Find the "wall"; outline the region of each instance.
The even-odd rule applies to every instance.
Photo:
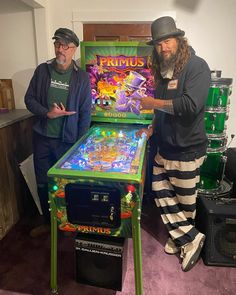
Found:
[[[45,25],[46,21],[45,14],[42,7],[45,1],[23,0],[12,0],[10,1],[0,1],[0,33],[1,37],[0,58],[0,78],[12,79],[13,83],[16,109],[20,109],[25,108],[24,99],[25,92],[34,70],[38,63],[48,58],[47,46],[48,38],[45,34]]]
[[[24,106],[22,98],[25,92],[25,88],[31,76],[32,72],[36,65],[35,51],[35,42],[33,25],[33,15],[31,10],[25,6],[20,5],[18,10],[10,10],[4,14],[0,8],[0,33],[1,37],[0,58],[0,78],[8,78],[13,80],[13,84],[15,96],[15,100],[16,108],[24,108]]]
[[[211,69],[217,69],[222,70],[222,77],[229,77],[234,79],[233,92],[231,96],[230,112],[227,124],[228,127],[227,132],[229,136],[234,132],[234,127],[236,124],[236,118],[233,114],[233,111],[236,107],[236,73],[235,71],[236,59],[234,52],[236,45],[236,39],[233,38],[236,25],[235,10],[236,12],[236,0],[169,0],[163,1],[159,0],[133,1],[121,0],[117,1],[99,0],[69,0],[51,0],[47,2],[47,18],[48,58],[52,57],[54,53],[51,39],[55,30],[59,27],[66,27],[74,29],[80,38],[83,39],[82,28],[82,24],[86,22],[118,22],[151,21],[165,13],[173,15],[176,15],[177,26],[185,31],[187,37],[197,53],[207,61]],[[17,22],[15,26],[20,23],[31,39],[27,45],[30,49],[27,54],[25,49],[20,53],[27,56],[16,68],[14,60],[17,59],[17,50],[9,54],[6,47],[4,51],[5,55],[8,59],[7,66],[0,71],[1,76],[5,72],[7,76],[14,76],[16,72],[22,71],[22,75],[26,74],[24,79],[28,78],[28,70],[32,68],[37,58],[33,56],[33,46],[32,38],[33,30],[29,27],[30,21],[27,13],[28,24],[28,28],[25,19],[26,15],[23,12],[21,17],[17,14],[4,16],[4,20],[0,20],[0,28],[5,21],[11,36],[11,43],[17,33],[13,34],[14,30],[10,31],[10,23],[14,21],[14,17],[17,17]],[[22,96],[18,95],[16,104],[22,107]],[[236,141],[235,139],[232,146],[236,146]],[[16,33],[21,29],[17,28]],[[75,58],[79,57],[78,52]],[[0,29],[1,34],[4,29]]]

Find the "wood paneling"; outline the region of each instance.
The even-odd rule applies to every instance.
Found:
[[[13,93],[12,80],[10,79],[0,79],[0,108],[6,108],[9,110],[15,109],[14,92]]]
[[[132,41],[145,42],[151,40],[151,23],[139,24],[85,24],[83,26],[84,41]]]
[[[26,159],[32,152],[32,126],[35,119],[31,117],[0,129],[0,149],[1,153],[0,160],[0,238],[1,240],[14,224],[18,221],[20,216],[23,212],[23,195],[25,192],[25,183],[19,167],[19,163]]]

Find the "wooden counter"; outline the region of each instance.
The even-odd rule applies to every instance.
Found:
[[[0,161],[0,240],[2,239],[14,224],[18,221],[20,216],[23,212],[23,206],[22,197],[25,192],[26,185],[18,165],[32,153],[32,126],[36,118],[27,110],[13,110],[6,113],[0,114],[0,154],[1,152]]]

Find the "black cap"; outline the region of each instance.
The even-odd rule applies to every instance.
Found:
[[[79,45],[79,39],[75,33],[71,30],[66,28],[60,28],[56,30],[52,39],[61,39],[67,43],[73,42],[76,46],[77,48]]]
[[[173,18],[168,16],[164,16],[159,18],[154,21],[153,22],[151,26],[152,40],[146,43],[149,45],[153,45],[159,41],[170,37],[184,36],[185,34],[185,32],[177,28],[175,22]]]

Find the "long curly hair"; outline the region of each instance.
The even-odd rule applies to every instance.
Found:
[[[181,36],[180,37],[176,37],[176,39],[178,43],[178,48],[176,54],[175,66],[173,76],[174,79],[176,79],[186,64],[189,59],[191,55],[191,54],[189,46],[187,39]],[[151,66],[152,74],[154,78],[156,84],[161,78],[160,67],[160,62],[158,54],[155,47],[154,47],[152,52],[151,61]]]

